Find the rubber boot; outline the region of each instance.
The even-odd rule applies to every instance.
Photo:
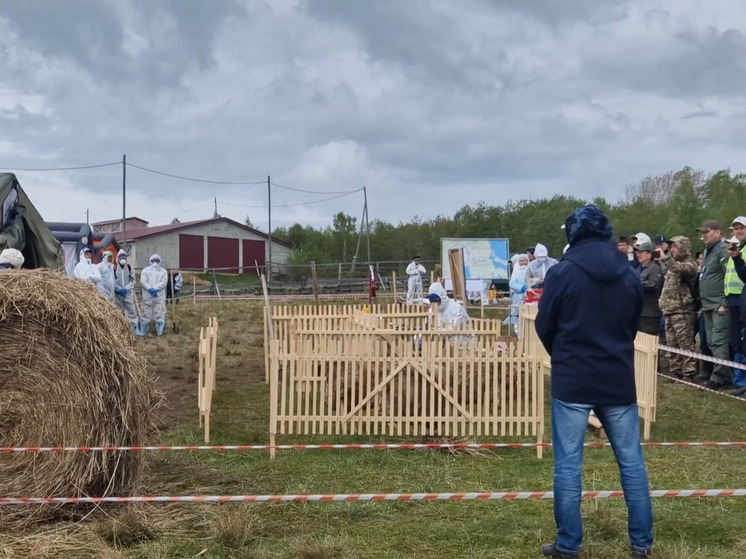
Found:
[[[149,329],[150,321],[144,322],[146,321],[141,321],[139,330],[137,331],[136,335],[142,337],[147,336]]]
[[[156,321],[156,335],[158,336],[162,336],[164,332],[165,328],[165,321],[161,320],[157,320],[159,321]]]

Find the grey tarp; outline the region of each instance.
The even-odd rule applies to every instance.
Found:
[[[11,173],[0,173],[0,250],[7,248],[15,248],[21,251],[25,258],[24,268],[45,268],[56,269],[61,266],[60,254],[60,244],[54,237],[42,218],[21,187],[15,175]]]

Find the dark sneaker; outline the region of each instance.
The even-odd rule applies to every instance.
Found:
[[[648,559],[652,558],[652,551],[650,550],[642,551],[633,549],[630,553],[630,559]]]
[[[746,386],[742,386],[744,387],[739,387],[735,389],[730,391],[729,394],[735,396],[741,396],[745,394],[746,394]]]
[[[546,544],[541,546],[541,552],[544,557],[548,557],[554,559],[578,559],[580,554],[573,553],[569,553],[561,551],[557,549],[554,543]]]
[[[708,381],[708,382],[704,384],[704,388],[717,391],[722,389],[723,385],[714,381]]]

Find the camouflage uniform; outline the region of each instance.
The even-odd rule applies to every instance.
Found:
[[[665,261],[667,269],[659,303],[660,308],[666,318],[666,341],[669,346],[685,350],[695,351],[695,325],[697,318],[695,304],[691,287],[697,274],[697,265],[691,256],[691,241],[686,237],[679,236],[671,238],[671,242],[677,245],[679,253],[675,259],[669,255]],[[670,367],[671,373],[688,377],[693,377],[696,372],[696,359],[673,354]]]

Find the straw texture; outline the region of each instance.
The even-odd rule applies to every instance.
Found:
[[[161,401],[148,370],[147,362],[138,348],[125,318],[93,288],[55,272],[43,270],[0,272],[0,446],[50,445],[142,445],[156,438],[154,414]],[[141,453],[112,452],[70,453],[0,453],[0,496],[126,496],[133,490],[141,473],[143,457]],[[0,510],[0,523],[36,521],[71,512],[69,508],[8,508]]]

